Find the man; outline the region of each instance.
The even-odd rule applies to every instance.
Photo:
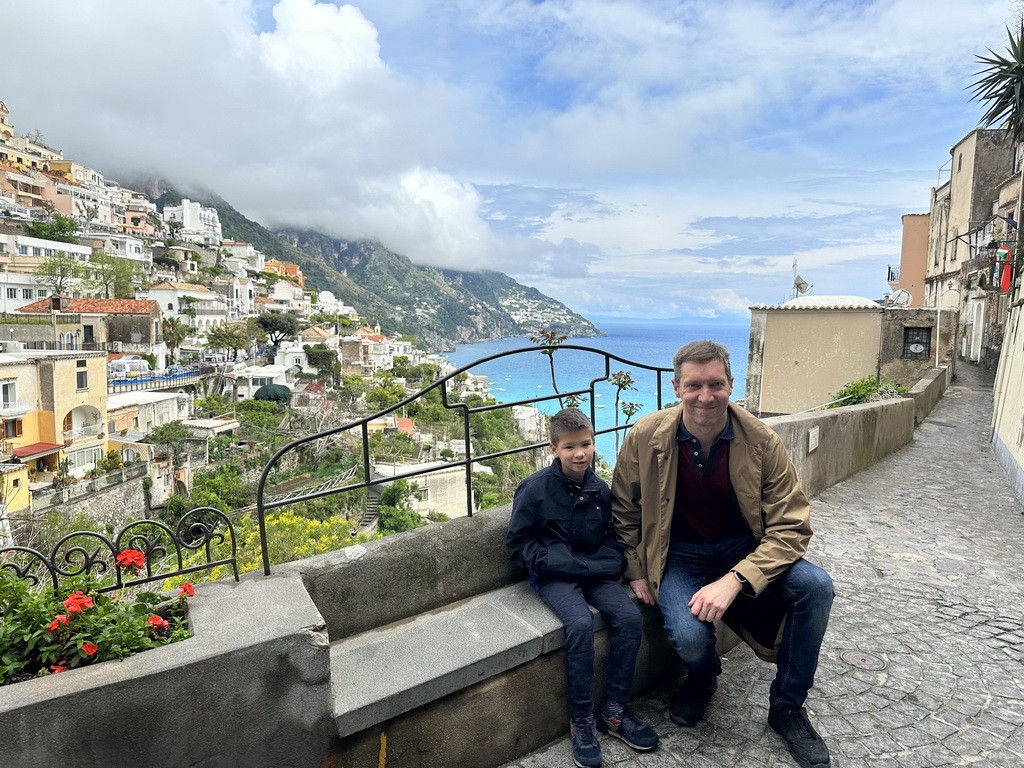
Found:
[[[668,639],[687,666],[688,676],[669,704],[672,721],[692,727],[702,719],[721,670],[713,624],[730,609],[750,617],[766,606],[777,606],[786,616],[777,648],[778,671],[770,689],[768,722],[786,741],[792,756],[804,768],[829,766],[829,750],[809,721],[803,706],[813,680],[833,598],[832,580],[822,569],[803,559],[811,533],[808,503],[781,440],[758,419],[729,401],[733,383],[727,349],[712,341],[695,341],[681,348],[673,358],[673,386],[681,404],[640,418],[626,437],[616,463],[612,489],[614,522],[627,559],[625,577],[642,603],[661,606]]]

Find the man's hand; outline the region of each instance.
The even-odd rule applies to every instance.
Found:
[[[630,587],[638,599],[647,606],[654,606],[655,602],[646,579],[637,579],[629,582]]]
[[[742,585],[731,572],[725,574],[722,578],[705,586],[695,593],[688,604],[692,614],[702,621],[712,622],[721,618],[742,589]]]

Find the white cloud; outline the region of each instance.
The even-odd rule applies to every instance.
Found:
[[[950,145],[971,128],[980,112],[963,91],[975,67],[973,55],[1004,45],[1008,9],[1002,0],[957,3],[928,0],[722,0],[710,4],[665,0],[357,0],[348,4],[294,0],[178,0],[166,3],[35,0],[6,7],[0,40],[7,62],[32,62],[31,72],[10,67],[1,94],[20,133],[38,127],[70,156],[114,175],[125,169],[162,172],[180,183],[203,183],[261,222],[315,227],[338,237],[373,237],[422,264],[506,270],[582,311],[656,316],[742,312],[746,303],[773,302],[787,289],[793,256],[818,286],[839,278],[871,296],[885,289],[881,269],[898,259],[899,213],[922,210]]]

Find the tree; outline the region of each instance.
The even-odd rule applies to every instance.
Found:
[[[418,513],[413,510],[410,503],[415,496],[418,489],[416,484],[403,479],[399,479],[390,484],[381,494],[380,499],[378,528],[379,532],[386,535],[414,529],[427,524]]]
[[[1016,143],[1024,138],[1024,21],[1022,21],[1016,36],[1007,27],[1008,41],[1007,55],[1000,55],[989,49],[989,56],[977,55],[977,63],[984,65],[976,74],[977,78],[971,87],[973,91],[972,99],[980,102],[988,109],[981,119],[981,124],[987,127],[997,125],[1007,130],[1011,139]]]
[[[267,334],[269,342],[276,347],[286,338],[294,337],[298,333],[299,327],[299,320],[292,314],[268,313],[260,315],[257,319],[257,323],[260,329]]]
[[[175,219],[172,219],[166,222],[166,227],[168,231],[168,244],[170,245],[177,244],[177,237],[184,225],[183,221]]]
[[[99,298],[131,299],[135,297],[133,283],[138,273],[138,269],[132,261],[108,254],[100,252],[90,257],[89,263],[81,268],[84,274],[83,285],[85,291]]]
[[[45,287],[51,294],[70,294],[77,286],[83,275],[83,265],[76,259],[63,251],[58,251],[41,263],[37,268],[35,273],[36,281]]]
[[[164,342],[170,353],[172,359],[175,359],[174,352],[194,331],[192,327],[184,323],[180,320],[172,317],[163,321],[163,334]]]
[[[227,349],[232,350],[232,357],[237,359],[237,351],[247,349],[249,340],[241,326],[236,326],[221,324],[210,329],[207,334],[206,347],[214,349]]]
[[[73,218],[54,212],[51,221],[32,222],[24,227],[25,235],[42,239],[73,244],[78,244],[77,232],[79,227]]]
[[[328,348],[325,344],[321,343],[314,346],[305,345],[304,350],[309,364],[316,369],[321,378],[329,383],[333,383],[339,380],[341,376],[341,364],[337,352]]]
[[[144,442],[169,451],[173,457],[173,463],[177,466],[179,457],[184,451],[184,440],[195,437],[191,431],[179,421],[174,421],[153,428],[144,438]]]

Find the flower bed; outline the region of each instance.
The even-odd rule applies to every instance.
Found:
[[[184,583],[175,597],[150,591],[136,592],[104,590],[104,584],[92,576],[80,576],[65,583],[60,593],[47,586],[35,586],[5,569],[0,569],[0,685],[19,682],[107,660],[123,658],[190,637],[185,621],[186,600],[195,593],[192,584]],[[137,575],[146,566],[146,556],[138,550],[127,549],[118,553],[115,560],[117,566],[131,575]]]

